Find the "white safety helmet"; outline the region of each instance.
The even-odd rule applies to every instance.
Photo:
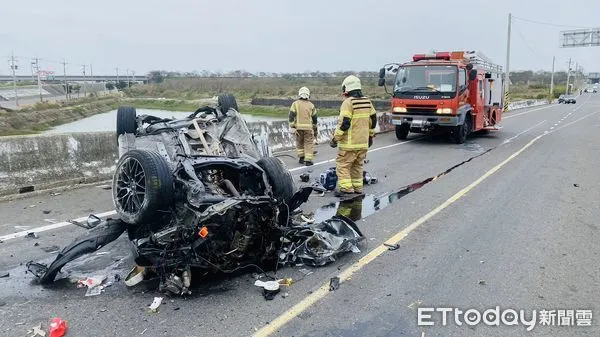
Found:
[[[307,87],[303,87],[299,89],[298,96],[301,98],[305,99],[309,99],[310,95],[310,91]]]
[[[345,94],[352,91],[357,90],[361,90],[361,83],[359,78],[353,75],[351,75],[346,77],[343,81],[342,86],[342,92]]]

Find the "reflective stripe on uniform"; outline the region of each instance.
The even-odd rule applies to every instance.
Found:
[[[350,179],[342,179],[338,180],[338,181],[340,189],[352,190],[353,188],[352,180]]]
[[[342,149],[367,149],[368,147],[368,143],[363,143],[365,144],[339,144],[339,148]]]

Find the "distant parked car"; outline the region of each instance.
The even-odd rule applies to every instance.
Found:
[[[565,103],[565,95],[560,95],[558,98],[558,104]]]
[[[564,103],[567,104],[574,104],[576,103],[576,99],[575,96],[569,95],[564,97]]]

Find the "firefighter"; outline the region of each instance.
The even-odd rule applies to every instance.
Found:
[[[342,91],[345,98],[340,108],[340,114],[338,118],[338,124],[329,145],[334,148],[340,146],[336,160],[336,171],[338,178],[338,187],[335,192],[336,196],[340,197],[363,193],[363,166],[368,148],[372,146],[377,120],[376,112],[370,99],[363,95],[360,81],[358,77],[352,75],[345,78],[342,84]]]
[[[313,158],[314,154],[313,150],[314,142],[317,130],[317,112],[315,107],[312,102],[309,101],[310,95],[310,90],[306,87],[300,88],[298,93],[299,99],[298,99],[292,103],[289,114],[289,124],[290,130],[296,137],[296,148],[299,159],[299,163],[308,166],[313,165]]]

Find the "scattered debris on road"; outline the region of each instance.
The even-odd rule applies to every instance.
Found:
[[[306,173],[304,173],[300,175],[300,181],[306,183],[308,183],[310,180],[310,174]]]
[[[330,291],[334,291],[338,289],[340,284],[340,280],[338,276],[331,278],[330,281],[329,289]]]
[[[322,266],[335,261],[337,256],[350,252],[354,252],[358,250],[357,244],[365,238],[354,222],[348,218],[341,216],[335,216],[330,219],[315,225],[303,225],[293,226],[288,229],[284,236],[283,248],[280,254],[279,262],[284,265],[294,265],[300,263],[310,266]]]
[[[574,187],[579,187],[579,184],[575,184],[577,183],[573,184]]]
[[[161,297],[155,297],[153,301],[149,307],[151,313],[157,313],[160,306],[162,302],[163,298]]]
[[[263,297],[267,300],[273,300],[276,295],[280,292],[280,283],[277,281],[267,281],[265,282],[258,280],[253,284],[256,286],[263,288]]]
[[[78,281],[78,288],[85,287],[89,287],[85,295],[86,297],[100,295],[102,291],[106,286],[103,286],[104,281],[108,278],[104,274],[103,276],[89,277],[87,279]]]
[[[26,237],[29,238],[33,238],[38,239],[39,237],[39,235],[37,233],[33,232],[29,232]]]
[[[43,214],[50,214],[51,212],[51,210],[43,210],[43,212],[42,210]]]
[[[6,278],[10,277],[10,273],[6,272],[7,273],[0,273],[0,278]]]
[[[65,334],[67,330],[67,322],[63,320],[59,317],[54,317],[51,321],[49,328],[49,337],[63,337]]]
[[[49,194],[51,195],[49,196],[54,196],[52,197],[56,196],[59,196],[63,193],[58,192],[54,192]]]
[[[398,243],[391,245],[393,244],[390,244],[384,243],[384,246],[388,247],[389,252],[390,251],[393,251],[399,249],[400,245]]]
[[[134,286],[138,284],[144,280],[144,274],[145,268],[140,266],[136,265],[127,275],[125,278],[125,282],[126,286],[130,287]]]
[[[37,326],[33,327],[29,330],[27,332],[28,335],[32,335],[29,337],[46,337],[46,332],[42,329],[42,325],[41,323]]]
[[[478,284],[481,285],[486,285],[486,281],[484,280],[479,280]]]

